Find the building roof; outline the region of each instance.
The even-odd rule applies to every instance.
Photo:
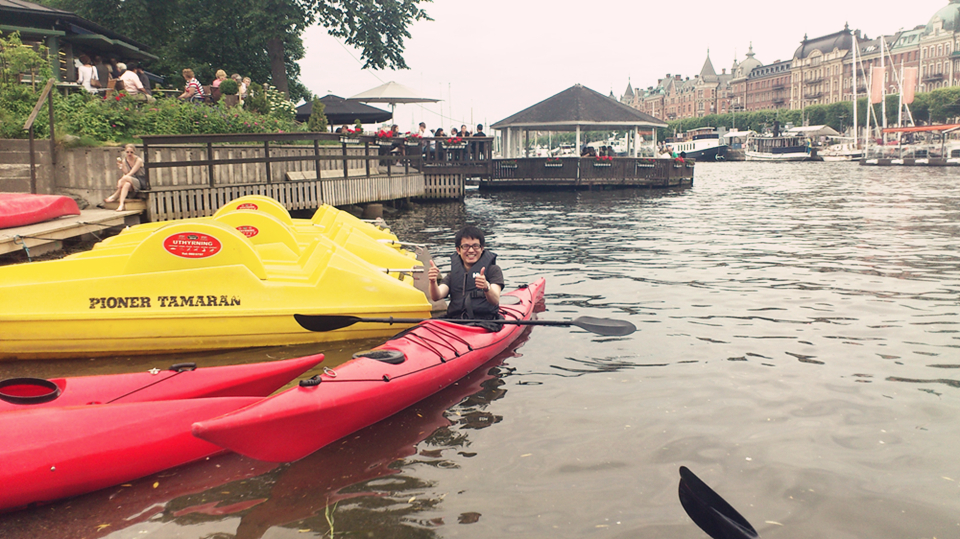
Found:
[[[581,85],[577,84],[530,107],[491,125],[495,129],[503,129],[511,127],[539,128],[544,130],[565,131],[575,130],[578,126],[596,129],[636,126],[666,127],[666,123]]]
[[[149,53],[149,47],[130,38],[81,17],[71,12],[57,9],[21,0],[0,0],[0,31],[19,31],[24,35],[57,35],[68,41],[106,52],[111,52],[125,58],[156,59],[157,57]]]
[[[924,35],[933,33],[935,26],[938,21],[942,21],[942,29],[948,32],[952,32],[960,30],[960,0],[949,0],[949,4],[936,12],[930,19],[924,31]]]
[[[701,79],[711,81],[713,77],[718,76],[713,66],[709,56],[709,51],[708,49],[706,59],[702,67],[699,75]]]
[[[845,25],[844,29],[838,32],[812,39],[808,39],[805,35],[800,47],[796,50],[793,56],[795,58],[805,59],[815,51],[825,54],[831,52],[835,49],[844,50],[852,50],[852,35],[847,25]]]
[[[392,119],[392,113],[351,99],[346,99],[330,94],[319,99],[324,105],[324,114],[331,126],[347,124],[353,124],[357,119],[366,124],[386,121]],[[313,111],[312,101],[308,101],[296,108],[296,119],[301,122],[307,120]]]
[[[762,61],[761,61],[756,58],[752,48],[752,41],[749,46],[748,53],[746,53],[746,57],[743,61],[736,65],[736,69],[732,72],[737,79],[747,77],[752,70],[763,65]]]

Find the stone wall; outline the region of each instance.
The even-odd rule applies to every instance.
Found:
[[[31,183],[29,141],[18,139],[0,139],[0,192],[16,192],[27,193],[31,192]],[[37,194],[50,194],[55,192],[55,183],[52,173],[49,139],[34,139],[37,183]]]

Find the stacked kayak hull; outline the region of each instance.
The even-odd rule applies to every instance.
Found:
[[[278,362],[153,373],[69,378],[54,381],[63,388],[62,395],[53,401],[0,408],[0,480],[0,511],[88,492],[154,473],[220,452],[222,448],[191,436],[192,423],[251,405],[322,361],[322,354]],[[5,386],[3,390],[8,392],[15,386]]]
[[[80,211],[76,201],[69,197],[56,195],[41,195],[25,193],[0,193],[0,229],[12,227],[24,226],[51,220],[62,216],[73,215],[80,215]]]
[[[154,473],[217,453],[221,448],[191,436],[190,427],[193,422],[227,413],[258,401],[258,397],[216,398],[21,410],[0,413],[0,458],[4,463],[0,475],[4,488],[0,490],[0,510],[67,497],[96,490]]]
[[[479,327],[466,326],[442,320],[429,320],[388,341],[383,345],[313,380],[313,385],[301,385],[247,407],[217,418],[198,422],[193,425],[193,433],[198,437],[249,457],[274,462],[285,462],[297,460],[341,438],[391,415],[435,393],[460,379],[508,347],[521,334],[522,326],[503,324],[501,331],[491,332]],[[508,294],[518,298],[517,304],[500,306],[505,319],[530,319],[535,305],[543,299],[543,279]]]
[[[408,272],[388,273],[388,269],[408,270],[423,264],[413,256],[383,244],[356,228],[338,240],[319,233],[302,233],[270,213],[239,208],[212,219],[178,221],[117,236],[115,241],[93,250],[60,260],[0,267],[0,359],[31,359],[120,354],[135,349],[144,354],[337,341],[389,336],[397,327],[347,328],[326,334],[305,331],[294,321],[293,314],[346,314],[363,316],[428,317],[432,306]],[[356,255],[352,250],[354,244],[380,249],[379,254]],[[376,236],[378,229],[360,221]]]
[[[0,381],[0,413],[15,410],[95,404],[107,404],[222,397],[266,396],[323,361],[323,353],[293,359],[237,365],[198,368],[192,363],[182,363],[163,370],[155,369],[145,372],[49,379],[19,378]]]

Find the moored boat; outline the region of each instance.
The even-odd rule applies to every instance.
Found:
[[[290,234],[284,240],[256,243],[230,223],[213,220],[170,223],[153,231],[131,248],[120,246],[92,254],[58,260],[0,267],[0,359],[28,359],[118,354],[131,350],[153,353],[309,343],[388,336],[397,329],[381,327],[349,328],[327,333],[312,333],[301,328],[293,318],[293,313],[426,317],[431,313],[431,305],[409,277],[397,279],[326,238],[316,238],[301,248]],[[385,245],[381,247],[398,255],[396,250]]]
[[[720,161],[724,160],[728,147],[714,127],[706,127],[689,130],[680,140],[667,142],[675,153],[682,154],[686,158],[692,158],[699,162],[706,160],[715,160]]]
[[[745,155],[747,161],[804,161],[810,159],[810,142],[805,136],[795,135],[772,136],[766,135],[751,136],[747,139]]]
[[[0,193],[0,229],[28,225],[51,220],[62,216],[73,215],[80,215],[80,211],[76,201],[69,197],[56,195],[44,195],[25,193]]]
[[[0,413],[13,410],[97,404],[110,404],[184,399],[251,396],[265,397],[321,362],[325,356],[318,354],[293,359],[258,363],[197,368],[195,363],[180,363],[163,370],[153,369],[145,372],[49,379],[13,378],[0,381]]]
[[[197,422],[192,429],[196,436],[241,454],[262,460],[281,462],[297,460],[343,437],[389,416],[427,397],[460,379],[508,347],[521,333],[522,326],[505,324],[497,331],[437,319],[425,321],[389,340],[384,344],[331,371],[251,406],[217,418]],[[517,303],[511,306],[501,301],[501,313],[507,320],[530,320],[536,304],[542,301],[545,282],[541,280],[504,295],[516,297]]]

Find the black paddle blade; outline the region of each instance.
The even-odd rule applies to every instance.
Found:
[[[743,517],[721,497],[702,481],[688,468],[681,466],[679,471],[681,478],[679,484],[679,498],[683,507],[692,520],[705,532],[714,539],[758,539],[759,535],[748,521]]]
[[[623,336],[633,334],[636,330],[635,325],[627,321],[621,320],[603,318],[587,317],[579,317],[569,323],[570,324],[600,335],[609,336]]]
[[[361,318],[354,316],[326,315],[320,316],[293,314],[296,321],[305,329],[316,332],[321,332],[330,331],[343,328],[361,322]]]

